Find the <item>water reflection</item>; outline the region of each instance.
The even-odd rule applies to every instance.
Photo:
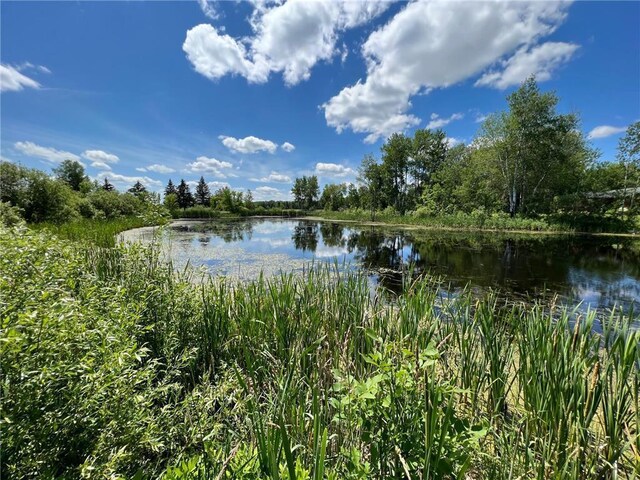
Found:
[[[396,293],[401,293],[403,281],[427,273],[442,277],[455,290],[469,285],[477,289],[497,288],[519,298],[537,298],[558,295],[573,303],[584,302],[584,307],[611,307],[617,303],[627,308],[640,300],[640,242],[633,237],[598,237],[496,234],[477,234],[355,226],[328,222],[263,219],[246,219],[237,221],[181,222],[171,228],[171,257],[178,266],[187,261],[193,265],[205,265],[212,274],[253,278],[261,271],[268,275],[284,271],[300,270],[311,260],[335,259],[366,269],[373,281]],[[135,233],[129,233],[129,240],[135,240]]]

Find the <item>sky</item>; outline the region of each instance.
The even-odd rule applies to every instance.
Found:
[[[195,182],[202,176],[214,190],[226,185],[239,190],[250,189],[257,200],[289,198],[293,179],[302,175],[318,175],[320,184],[355,181],[358,167],[365,153],[380,157],[380,146],[390,134],[425,128],[444,128],[451,144],[472,141],[487,114],[506,109],[506,96],[533,73],[543,91],[555,91],[560,99],[558,111],[579,114],[583,131],[604,162],[615,160],[617,142],[629,124],[640,119],[640,2],[492,1],[435,0],[404,2],[341,0],[238,1],[14,2],[0,1],[0,154],[3,160],[49,171],[65,159],[81,161],[91,179],[107,178],[122,191],[138,180],[151,190],[162,191],[168,180]]]

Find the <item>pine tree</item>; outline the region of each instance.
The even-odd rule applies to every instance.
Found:
[[[177,192],[176,188],[171,179],[169,179],[168,183],[165,189],[165,196],[171,194],[177,194]]]
[[[115,187],[110,183],[109,182],[107,178],[105,177],[103,186],[102,187],[103,189],[107,191],[111,191],[115,190]]]
[[[183,209],[183,210],[189,207],[193,206],[194,202],[193,196],[187,183],[182,179],[177,189],[177,198],[179,207]]]
[[[147,192],[147,190],[144,186],[140,181],[136,181],[136,183],[127,191],[137,196]]]
[[[211,195],[209,187],[202,176],[201,177],[196,187],[195,196],[195,203],[199,205],[205,206],[209,206],[211,197]]]

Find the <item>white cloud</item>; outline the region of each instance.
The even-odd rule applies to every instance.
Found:
[[[279,189],[267,186],[261,186],[256,188],[253,192],[254,198],[256,200],[282,200],[291,198],[289,193],[285,193],[280,190]]]
[[[197,25],[188,31],[182,48],[197,72],[212,80],[216,80],[225,75],[243,75],[249,82],[262,83],[267,81],[271,72],[282,72],[286,85],[293,85],[309,78],[311,69],[318,61],[328,61],[337,53],[336,44],[339,33],[364,23],[386,10],[390,2],[376,0],[368,1],[322,1],[290,0],[284,3],[255,2],[251,19],[252,37],[237,39],[225,34],[220,34],[216,28],[207,24]]]
[[[120,190],[124,190],[130,188],[138,181],[148,188],[159,187],[163,186],[163,182],[144,176],[128,176],[116,173],[112,171],[104,171],[97,174],[94,178],[96,180],[101,181],[106,177],[114,186]]]
[[[316,164],[315,173],[319,175],[331,177],[344,177],[350,175],[354,175],[355,171],[352,169],[339,164],[331,163],[323,163],[321,162]]]
[[[102,170],[110,170],[112,169],[110,165],[102,161],[95,161],[91,163],[91,167]]]
[[[226,187],[227,188],[231,188],[229,183],[225,182],[214,181],[208,182],[207,183],[212,193],[218,190]]]
[[[540,38],[553,32],[566,16],[568,2],[558,1],[530,2],[455,2],[434,0],[410,3],[386,24],[371,34],[362,47],[367,66],[367,77],[344,89],[323,105],[327,124],[340,132],[347,128],[357,133],[368,133],[365,141],[370,143],[419,123],[419,119],[408,112],[411,107],[410,97],[434,89],[448,87],[478,74],[506,55],[525,45],[535,44]]]
[[[40,158],[52,163],[60,163],[66,159],[80,161],[80,157],[77,155],[70,152],[55,149],[55,148],[41,146],[29,141],[25,142],[16,142],[14,145],[15,149],[28,156]]]
[[[82,153],[82,157],[94,162],[111,163],[118,163],[120,158],[116,155],[100,150],[86,150]]]
[[[205,16],[206,16],[211,19],[216,19],[218,18],[218,14],[215,7],[213,2],[209,0],[198,0],[201,9]]]
[[[435,113],[432,113],[430,122],[426,126],[427,129],[437,129],[447,125],[453,121],[459,120],[464,118],[464,114],[460,113],[453,113],[450,117],[446,118],[439,117],[439,115]]]
[[[607,137],[621,133],[626,131],[627,127],[617,127],[605,125],[601,125],[603,126],[598,126],[594,128],[590,131],[588,135],[588,139],[598,139]]]
[[[220,161],[214,158],[208,158],[204,156],[198,156],[195,162],[187,164],[187,170],[191,172],[205,172],[210,173],[219,178],[227,178],[227,175],[221,170],[233,168],[233,166],[230,162]]]
[[[277,144],[271,141],[258,138],[254,136],[250,136],[240,139],[222,135],[218,137],[227,148],[233,151],[243,153],[256,153],[260,151],[267,151],[270,153],[274,153],[277,148]]]
[[[40,84],[36,81],[26,76],[20,72],[18,68],[15,68],[9,65],[0,64],[0,91],[4,92],[7,91],[20,91],[26,88],[32,88],[36,89],[40,88]]]
[[[291,179],[289,176],[272,171],[269,176],[260,178],[252,178],[249,180],[256,182],[284,183],[291,183]]]
[[[137,171],[142,172],[147,172],[147,171],[159,173],[164,174],[175,172],[175,169],[174,169],[162,164],[153,164],[146,167],[142,167],[136,168]]]
[[[281,147],[284,151],[289,153],[295,150],[295,146],[292,144],[288,142],[284,142],[281,146]]]
[[[551,73],[564,63],[568,62],[579,47],[575,44],[559,42],[548,42],[531,48],[522,46],[511,58],[501,63],[502,70],[487,72],[474,84],[478,86],[489,86],[501,89],[520,84],[527,78],[534,75],[539,82],[551,79]]]
[[[447,146],[450,148],[462,142],[463,141],[453,137],[446,137],[445,141],[447,142]]]

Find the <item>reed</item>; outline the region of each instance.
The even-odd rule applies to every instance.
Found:
[[[66,241],[18,226],[0,230],[0,290],[2,381],[2,478],[238,478],[339,479],[514,478],[565,479],[635,478],[640,474],[638,392],[640,359],[639,336],[633,317],[551,310],[543,305],[505,305],[494,295],[479,297],[468,291],[452,299],[440,291],[439,283],[427,277],[414,282],[396,302],[389,302],[382,291],[372,295],[366,276],[328,264],[313,265],[302,275],[283,274],[275,279],[260,278],[248,283],[216,281],[193,282],[196,272],[174,273],[153,247],[129,246],[102,247]]]

